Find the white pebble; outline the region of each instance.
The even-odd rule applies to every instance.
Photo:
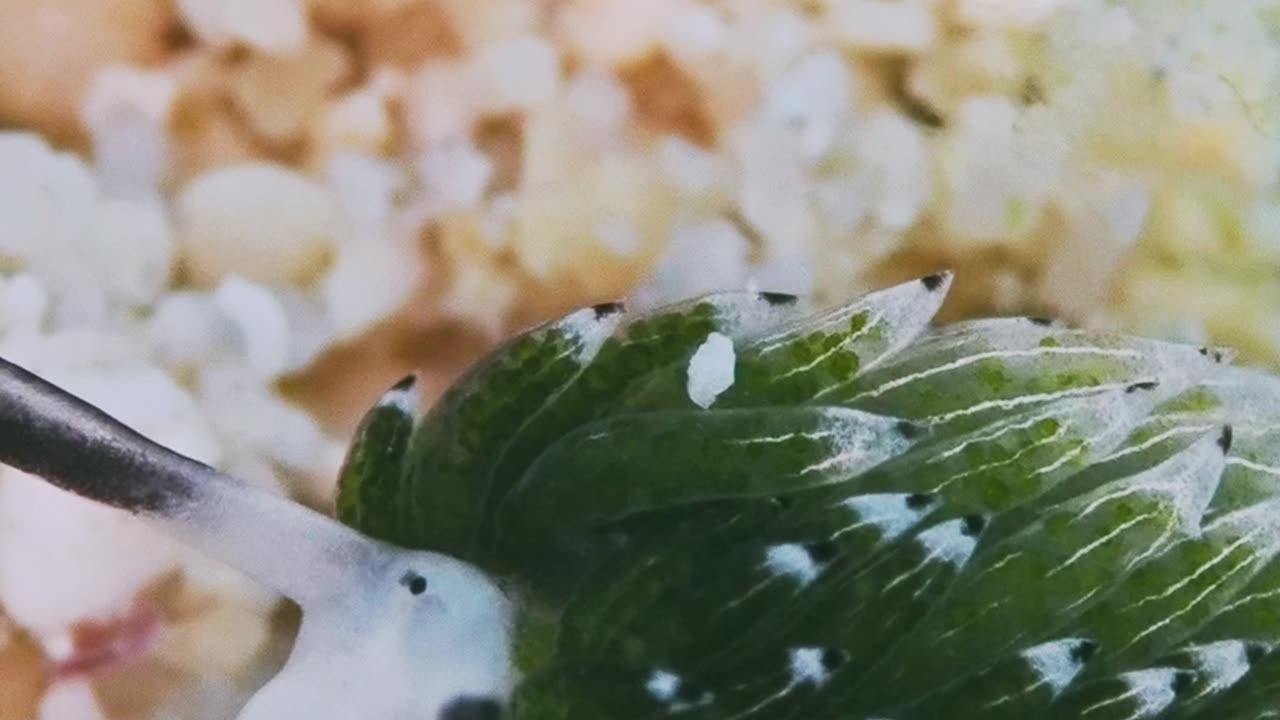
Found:
[[[237,330],[230,318],[220,311],[215,301],[208,293],[189,291],[169,293],[157,304],[147,321],[147,337],[159,361],[169,367],[192,368],[204,362],[211,362],[234,351],[237,340]]]
[[[452,212],[474,209],[483,199],[494,171],[493,162],[464,136],[435,143],[420,155],[417,162],[418,175],[424,187],[423,203],[427,209],[427,215],[432,216],[437,213]]]
[[[658,157],[668,181],[682,194],[691,198],[702,198],[725,192],[730,185],[731,170],[723,157],[703,149],[685,139],[677,137],[668,137],[661,140],[657,148]]]
[[[834,0],[830,4],[829,21],[836,40],[860,51],[898,51],[919,52],[927,49],[935,42],[938,32],[933,12],[923,3],[912,0]]]
[[[326,108],[316,124],[312,135],[319,154],[327,155],[341,149],[375,153],[385,150],[392,140],[392,120],[388,109],[386,95],[376,87],[370,86],[359,89],[339,98]]]
[[[272,380],[290,369],[290,342],[287,318],[280,302],[264,287],[235,276],[230,276],[223,280],[213,295],[220,310],[233,321],[239,333],[243,355],[249,367],[261,379]]]
[[[1040,123],[1034,109],[1021,113],[1007,97],[975,96],[963,102],[956,114],[953,130],[947,134],[939,153],[939,165],[946,194],[943,214],[951,242],[956,243],[1023,237],[1034,228],[1049,197],[1060,188],[1067,165],[1067,146],[1060,127]]]
[[[650,308],[715,291],[741,289],[746,288],[749,265],[749,245],[738,229],[724,219],[698,222],[678,222],[664,255],[647,279],[634,291],[630,304],[636,309]]]
[[[177,78],[169,73],[143,70],[132,67],[108,67],[96,72],[82,107],[82,118],[92,138],[95,163],[101,183],[116,193],[141,193],[145,196],[158,193],[167,171],[169,160],[168,133],[171,112],[179,90]]]
[[[859,142],[860,155],[866,172],[872,176],[867,186],[871,193],[872,213],[882,227],[895,231],[906,230],[914,224],[921,214],[932,193],[931,163],[925,138],[919,127],[900,114],[886,110],[879,110],[867,115]]]
[[[644,246],[643,238],[635,225],[626,219],[615,216],[605,216],[595,223],[595,233],[601,244],[611,252],[620,257],[628,257],[635,256]]]
[[[666,24],[663,37],[664,45],[675,57],[685,59],[700,59],[723,51],[726,45],[729,29],[719,9],[699,3],[685,3],[672,13]]]
[[[320,282],[319,293],[338,340],[355,337],[397,310],[407,302],[420,281],[422,273],[421,262],[414,249],[404,243],[370,236],[362,244],[353,244],[342,249],[330,271]]]
[[[55,683],[47,692],[41,701],[37,720],[105,720],[105,715],[100,707],[90,680],[86,678],[76,678]]]
[[[182,259],[194,282],[214,286],[226,275],[237,274],[266,284],[283,285],[305,282],[315,277],[325,264],[334,245],[337,222],[332,193],[322,185],[290,169],[267,163],[250,163],[217,170],[196,178],[183,189],[177,201],[177,236]]]
[[[304,0],[177,0],[177,8],[188,26],[205,42],[212,45],[225,46],[246,43],[268,54],[291,54],[301,51],[307,39],[307,8]]]
[[[19,274],[8,278],[0,279],[0,335],[11,333],[37,333],[44,324],[49,300],[47,291],[39,279],[31,274]]]
[[[1046,253],[1045,268],[1039,287],[1039,300],[1068,317],[1084,317],[1099,297],[1105,295],[1146,226],[1152,205],[1153,189],[1147,180],[1118,173],[1109,173],[1078,179],[1076,187],[1058,202],[1064,238]]]
[[[109,302],[122,307],[139,307],[153,303],[170,284],[175,254],[174,239],[169,220],[160,204],[146,201],[107,200],[96,206],[92,222],[97,236],[84,243],[85,261],[92,263],[94,270],[92,277],[101,284]]]
[[[556,93],[560,79],[560,58],[556,47],[544,39],[524,34],[480,49],[474,61],[477,65],[476,72],[487,90],[483,95],[485,112],[500,113],[529,109],[548,102]]]
[[[953,11],[956,19],[968,24],[981,27],[1020,28],[1032,27],[1044,22],[1058,10],[1074,0],[1018,0],[1014,3],[1007,0],[957,0]]]
[[[404,184],[404,175],[398,167],[376,156],[357,152],[341,151],[328,156],[326,167],[327,176],[346,224],[359,233],[367,228],[380,226],[391,217],[396,193]]]
[[[769,90],[764,111],[776,127],[796,138],[798,147],[803,157],[812,160],[820,158],[828,152],[841,122],[849,114],[855,78],[840,56],[828,50],[807,56],[788,69]]]
[[[573,76],[568,82],[565,90],[564,101],[569,109],[576,131],[582,134],[576,140],[587,146],[610,147],[625,130],[631,117],[631,102],[629,93],[613,73],[593,68],[586,68]]]
[[[26,265],[60,249],[76,245],[76,240],[87,231],[88,218],[98,199],[98,191],[86,164],[73,154],[54,152],[39,135],[19,132],[0,132],[0,218],[0,255],[13,264]]]
[[[479,113],[478,108],[482,101],[476,89],[481,85],[475,76],[472,64],[456,61],[429,63],[411,77],[405,85],[403,104],[409,128],[418,147],[428,147],[437,142],[468,136]]]
[[[786,143],[779,143],[776,126],[766,121],[756,121],[734,134],[733,143],[740,164],[737,178],[736,201],[742,217],[767,243],[766,254],[771,258],[781,255],[791,255],[793,250],[809,246],[816,232],[809,194],[810,162],[802,158]]]
[[[690,398],[696,405],[705,409],[710,407],[718,396],[733,385],[735,377],[736,357],[732,340],[721,333],[711,332],[689,361],[687,373],[687,391]]]
[[[584,63],[601,67],[614,66],[642,58],[660,45],[666,22],[685,0],[646,0],[642,3],[631,0],[595,0],[591,2],[567,4],[560,13],[559,31],[565,42]]]
[[[789,293],[800,296],[808,296],[813,294],[817,276],[815,269],[815,260],[811,251],[803,248],[795,248],[782,252],[775,253],[751,267],[749,278],[749,287],[768,291]]]
[[[125,612],[143,587],[176,563],[177,548],[127,515],[58,490],[43,480],[8,469],[0,471],[0,602],[10,618],[40,638],[59,636],[76,623],[88,619],[106,620]]]
[[[326,440],[317,423],[304,412],[277,396],[263,391],[263,387],[233,368],[209,368],[203,373],[199,394],[200,404],[216,434],[222,439],[226,455],[230,458],[258,458],[292,472],[310,472],[316,464],[325,459]]]
[[[819,42],[819,32],[810,18],[792,9],[777,9],[744,14],[734,25],[728,41],[728,52],[735,60],[754,68],[756,75],[765,86],[771,82]]]
[[[50,368],[44,374],[51,381],[115,417],[145,436],[193,410],[193,399],[170,375],[158,367],[142,361],[124,362],[112,362],[99,358],[92,362],[78,367],[66,366]]]

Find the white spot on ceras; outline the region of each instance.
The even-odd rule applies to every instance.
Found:
[[[694,700],[681,699],[680,695],[684,688],[684,680],[678,675],[669,671],[659,669],[652,672],[645,684],[645,690],[658,702],[664,705],[669,714],[676,714],[711,704],[714,700],[714,694],[708,691],[704,691]]]
[[[772,546],[767,550],[765,561],[766,568],[775,574],[789,577],[795,579],[802,586],[806,586],[815,580],[821,573],[821,566],[815,562],[811,555],[805,547],[799,544],[791,543]]]
[[[926,550],[925,564],[935,561],[943,561],[959,567],[968,561],[977,545],[977,537],[969,528],[969,522],[965,517],[936,525],[921,533],[915,540]]]
[[[1251,666],[1248,643],[1238,640],[1227,640],[1193,647],[1188,650],[1201,674],[1207,681],[1207,686],[1201,694],[1213,694],[1231,687],[1248,673]]]
[[[804,647],[791,649],[789,653],[790,662],[791,686],[807,683],[819,686],[825,683],[829,679],[830,674],[823,660],[824,650],[820,648]]]
[[[976,548],[977,534],[970,529],[970,520],[966,517],[933,525],[913,539],[925,552],[925,556],[915,566],[891,580],[882,588],[886,592],[922,572],[937,562],[947,563],[957,568],[965,564]]]
[[[645,685],[646,691],[656,700],[663,703],[668,703],[674,700],[679,690],[682,681],[679,676],[665,670],[655,670],[650,676]]]
[[[844,501],[843,505],[858,517],[856,523],[836,533],[837,537],[841,534],[860,527],[873,526],[882,532],[881,541],[894,540],[915,525],[937,506],[932,498],[921,496],[922,502],[912,503],[913,495],[894,493],[892,494],[872,494],[857,496]]]
[[[1031,647],[1019,653],[1039,678],[1038,683],[1048,685],[1051,689],[1054,696],[1058,695],[1072,683],[1086,662],[1082,649],[1086,648],[1090,641],[1079,638],[1065,638]]]
[[[687,389],[690,400],[700,407],[707,408],[713,404],[718,396],[733,385],[735,377],[736,356],[732,340],[719,332],[712,332],[695,352],[689,362],[687,370]]]
[[[1128,688],[1126,695],[1134,700],[1137,707],[1131,718],[1147,718],[1156,716],[1174,702],[1176,698],[1175,684],[1180,671],[1172,668],[1155,668],[1126,673],[1120,676],[1125,682]]]

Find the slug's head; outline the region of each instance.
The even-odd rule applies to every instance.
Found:
[[[511,604],[501,589],[480,570],[442,554],[407,550],[383,543],[288,499],[255,488],[159,446],[94,407],[14,365],[0,359],[0,462],[42,476],[63,489],[133,514],[191,546],[237,568],[299,603],[303,624],[290,659],[280,674],[244,708],[242,720],[332,720],[481,719],[500,713],[513,685],[511,654]],[[403,443],[402,429],[411,416],[411,379],[394,387],[364,432],[380,438],[387,429]],[[375,461],[382,453],[355,453],[347,470],[386,470]]]
[[[410,717],[437,720],[478,720],[499,717],[514,683],[511,658],[511,604],[501,589],[479,570],[446,556],[376,545],[377,556],[358,569],[352,579],[326,601],[303,607],[303,626],[288,664],[245,710],[241,720],[292,717],[326,718],[353,717],[390,720]]]

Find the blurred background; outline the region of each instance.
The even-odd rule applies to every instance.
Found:
[[[95,402],[152,438],[258,484],[327,510],[348,433],[380,392],[407,371],[420,369],[428,402],[479,354],[510,333],[583,304],[624,297],[639,307],[713,290],[750,287],[810,294],[827,303],[946,266],[959,272],[944,317],[1023,313],[1060,316],[1078,324],[1236,347],[1243,363],[1280,366],[1280,0],[0,0],[0,354]],[[237,575],[154,535],[130,520],[5,469],[0,475],[0,720],[227,719],[286,653],[295,611]]]

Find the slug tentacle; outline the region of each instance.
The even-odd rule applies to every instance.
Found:
[[[192,547],[225,562],[296,601],[303,609],[303,627],[286,669],[245,708],[244,720],[362,717],[372,718],[433,717],[447,707],[465,717],[505,699],[513,684],[510,655],[510,602],[487,576],[464,563],[433,553],[408,551],[381,543],[288,499],[264,492],[152,442],[108,415],[13,364],[0,360],[0,462],[41,476],[63,489],[137,515]],[[405,414],[404,399],[392,396],[398,414]],[[458,705],[460,693],[476,700]],[[374,462],[381,471],[388,463]]]
[[[174,537],[238,569],[305,606],[320,601],[344,585],[353,568],[366,563],[375,546],[360,534],[296,503],[248,485],[150,441],[107,414],[12,363],[0,359],[0,462],[39,476],[72,493],[141,516]]]

